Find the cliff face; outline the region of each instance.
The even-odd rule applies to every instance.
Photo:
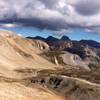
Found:
[[[32,45],[35,50],[34,51],[38,53],[43,53],[41,52],[48,51],[49,50],[49,46],[46,42],[39,40],[28,40]]]

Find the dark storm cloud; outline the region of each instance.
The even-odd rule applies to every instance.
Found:
[[[94,15],[98,13],[100,13],[100,0],[80,0],[75,6],[76,11],[80,14],[85,15]]]
[[[10,23],[19,25],[24,26],[31,27],[35,27],[41,29],[46,29],[59,32],[60,31],[61,31],[60,33],[68,32],[77,28],[87,29],[92,32],[98,28],[96,27],[100,27],[100,4],[99,0],[15,0],[0,0],[0,23]]]
[[[67,25],[64,21],[65,20],[60,19],[52,20],[53,19],[49,20],[43,19],[45,20],[41,19],[35,18],[30,19],[32,18],[27,19],[29,18],[25,19],[14,19],[4,20],[0,20],[0,23],[7,24],[8,23],[17,24],[21,26],[34,27],[41,29],[56,30],[54,31],[62,29],[67,29],[68,26]]]

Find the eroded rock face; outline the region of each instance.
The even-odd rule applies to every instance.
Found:
[[[35,47],[39,48],[41,50],[49,50],[49,45],[47,43],[40,40],[32,40],[33,42],[32,46],[33,45]]]
[[[43,86],[44,87],[45,87],[51,90],[52,91],[54,91],[64,96],[65,98],[65,100],[100,100],[100,85],[94,84],[87,81],[75,78],[67,77],[68,76],[54,75],[50,75],[50,76],[39,78],[33,79],[35,78],[31,79],[31,83],[35,84],[35,83]]]

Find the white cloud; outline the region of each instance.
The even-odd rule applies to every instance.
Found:
[[[18,26],[15,24],[4,24],[0,25],[3,27],[7,27],[8,28]]]
[[[22,34],[18,34],[18,36],[22,37]]]

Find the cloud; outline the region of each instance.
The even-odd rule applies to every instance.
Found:
[[[62,29],[58,31],[53,31],[53,34],[61,37],[61,36],[66,35],[67,32],[67,34],[72,33],[72,29],[68,29],[70,28],[66,29]]]
[[[18,36],[22,37],[22,34],[18,34]]]
[[[6,23],[7,25],[5,26],[11,26],[10,24],[32,27],[35,27],[41,29],[46,29],[51,30],[57,33],[62,34],[72,32],[73,30],[77,28],[81,28],[84,30],[88,30],[88,32],[95,33],[93,32],[100,33],[100,29],[99,31],[100,26],[100,1],[98,0],[60,0],[15,0],[0,0],[0,22],[2,23]],[[98,31],[96,31],[97,29]]]
[[[100,0],[80,0],[75,6],[76,11],[80,14],[85,15],[92,15],[99,14],[100,12]]]
[[[12,24],[8,23],[9,24],[1,24],[0,26],[3,27],[9,28],[12,27],[16,27],[17,25],[16,24]]]

